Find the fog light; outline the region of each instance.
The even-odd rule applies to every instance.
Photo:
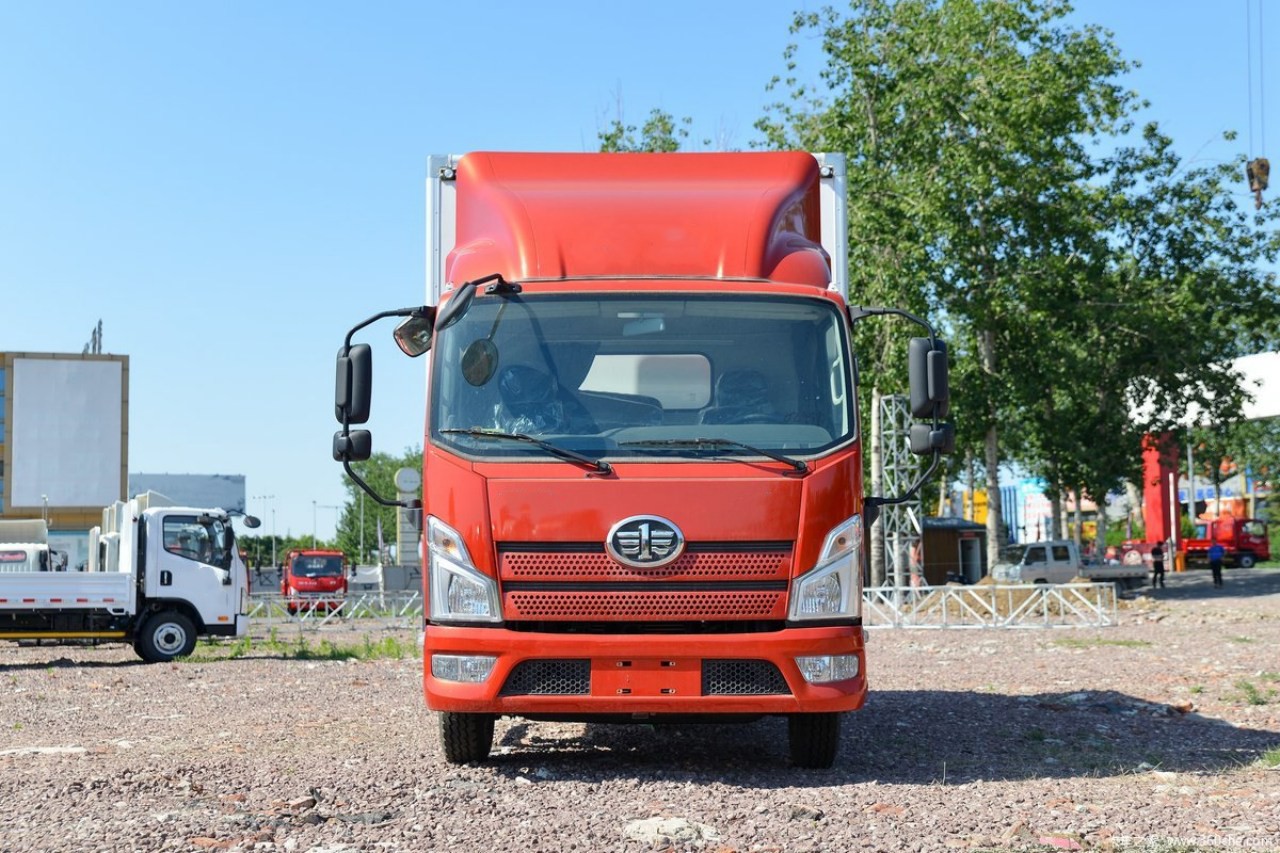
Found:
[[[795,659],[799,669],[806,682],[814,684],[848,680],[858,677],[859,671],[859,660],[857,655],[824,655],[799,657]]]
[[[480,683],[488,678],[497,660],[495,656],[437,655],[431,657],[431,673],[434,678],[447,681],[470,683]]]

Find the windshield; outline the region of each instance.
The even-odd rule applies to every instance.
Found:
[[[162,533],[165,549],[182,557],[226,569],[230,567],[234,538],[231,527],[220,519],[190,516],[165,516],[162,525]]]
[[[744,455],[743,447],[793,456],[820,453],[854,437],[855,419],[846,328],[836,304],[824,299],[731,295],[686,296],[593,293],[585,295],[478,297],[463,318],[440,335],[434,350],[431,408],[431,437],[470,456],[553,458],[551,451],[535,442],[494,440],[493,431],[535,438],[597,459]]]
[[[302,556],[295,558],[292,567],[292,573],[297,576],[308,577],[341,577],[343,573],[343,557],[334,555],[332,556]]]
[[[1020,564],[1027,548],[1026,545],[1019,544],[1002,546],[999,550],[999,563],[1003,564],[1016,565]]]

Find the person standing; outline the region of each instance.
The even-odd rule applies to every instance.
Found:
[[[1207,555],[1212,576],[1214,587],[1223,587],[1222,571],[1225,549],[1221,543],[1214,541],[1208,549]]]
[[[1164,588],[1165,584],[1165,575],[1164,552],[1162,545],[1157,542],[1153,547],[1150,553],[1152,565],[1152,576],[1151,585],[1153,589],[1157,587]]]

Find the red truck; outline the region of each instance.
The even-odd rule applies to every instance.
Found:
[[[286,600],[286,606],[290,614],[320,610],[331,612],[340,608],[344,602],[348,587],[347,561],[344,552],[336,550],[290,550],[284,560],[281,579],[281,594]]]
[[[867,530],[881,505],[905,500],[920,487],[955,441],[948,422],[947,350],[927,322],[899,309],[852,307],[847,300],[844,157],[796,152],[689,154],[479,153],[428,158],[428,305],[379,312],[351,329],[338,355],[333,456],[376,501],[424,511],[424,693],[438,717],[444,756],[454,764],[487,759],[497,717],[606,722],[727,722],[786,716],[791,761],[804,767],[830,767],[838,752],[842,715],[863,706],[868,685],[861,608]],[[370,419],[371,347],[351,340],[360,329],[391,316],[403,317],[394,338],[406,355],[428,354],[422,501],[395,502],[369,488],[350,465],[371,455],[370,431],[351,428]],[[909,447],[932,462],[902,496],[866,497],[852,327],[867,318],[889,316],[915,322],[928,334],[904,342],[912,413]]]
[[[1192,537],[1185,540],[1182,547],[1187,565],[1208,565],[1207,550],[1214,541],[1222,544],[1225,550],[1224,565],[1243,568],[1252,568],[1257,562],[1270,560],[1271,556],[1267,522],[1259,519],[1247,518],[1243,519],[1224,514],[1213,520],[1201,519],[1196,523]]]

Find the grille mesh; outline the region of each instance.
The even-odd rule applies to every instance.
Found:
[[[672,579],[677,578],[758,580],[787,578],[790,556],[790,548],[783,546],[778,548],[744,551],[687,551],[670,564],[656,568],[638,568],[622,565],[601,550],[524,551],[516,547],[500,552],[500,570],[502,579],[523,581],[550,580]]]
[[[702,661],[702,695],[788,695],[790,691],[784,677],[772,662],[761,660],[709,660]]]
[[[612,592],[584,590],[564,591],[513,592],[505,594],[507,618],[515,619],[564,620],[568,621],[609,619],[626,620],[732,620],[785,618],[785,592],[772,590],[731,592],[699,591]]]
[[[590,660],[536,660],[524,661],[516,665],[502,687],[501,695],[588,695],[590,691]]]

